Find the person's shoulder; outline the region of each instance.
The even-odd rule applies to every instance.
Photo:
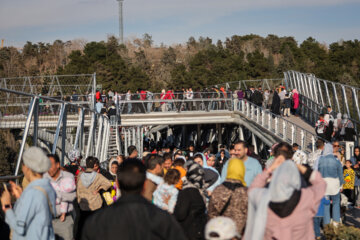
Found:
[[[67,171],[63,170],[61,170],[61,172],[64,178],[69,178],[74,179],[74,174],[71,173]]]

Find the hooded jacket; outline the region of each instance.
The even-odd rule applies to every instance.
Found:
[[[77,186],[77,199],[81,210],[86,211],[93,211],[99,209],[102,205],[103,201],[99,193],[93,194],[101,189],[106,190],[112,186],[110,181],[103,176],[90,169],[80,174],[78,179]]]

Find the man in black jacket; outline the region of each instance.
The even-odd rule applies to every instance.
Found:
[[[152,204],[140,195],[146,178],[146,173],[145,166],[139,161],[135,160],[131,161],[127,160],[120,165],[118,172],[118,179],[121,192],[121,197],[112,205],[99,211],[87,220],[83,229],[82,239],[86,240],[95,239],[107,240],[118,239],[132,240],[155,239],[161,239],[165,240],[169,239],[182,240],[186,239],[182,229],[173,216]]]

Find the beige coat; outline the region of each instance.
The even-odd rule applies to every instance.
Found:
[[[111,182],[99,173],[96,173],[96,176],[92,183],[87,187],[85,187],[82,180],[81,175],[86,173],[82,173],[78,175],[77,190],[77,199],[81,210],[86,211],[93,211],[98,209],[101,208],[103,201],[100,195],[101,194],[97,192],[101,189],[106,190],[110,188],[111,186]]]

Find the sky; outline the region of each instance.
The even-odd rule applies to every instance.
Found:
[[[329,44],[341,40],[349,40],[360,39],[360,0],[201,0],[124,0],[124,32],[125,40],[130,40],[136,37],[142,37],[144,33],[151,34],[156,45],[164,44],[169,45],[186,42],[190,36],[197,38],[201,36],[212,38],[214,42],[236,35],[256,34],[265,37],[269,34],[274,34],[280,36],[294,36],[299,43],[311,36],[320,42]],[[0,0],[0,39],[5,39],[5,45],[22,46],[26,41],[37,42],[52,42],[57,39],[63,40],[84,39],[88,41],[106,40],[109,35],[118,35],[118,2],[113,0]]]

